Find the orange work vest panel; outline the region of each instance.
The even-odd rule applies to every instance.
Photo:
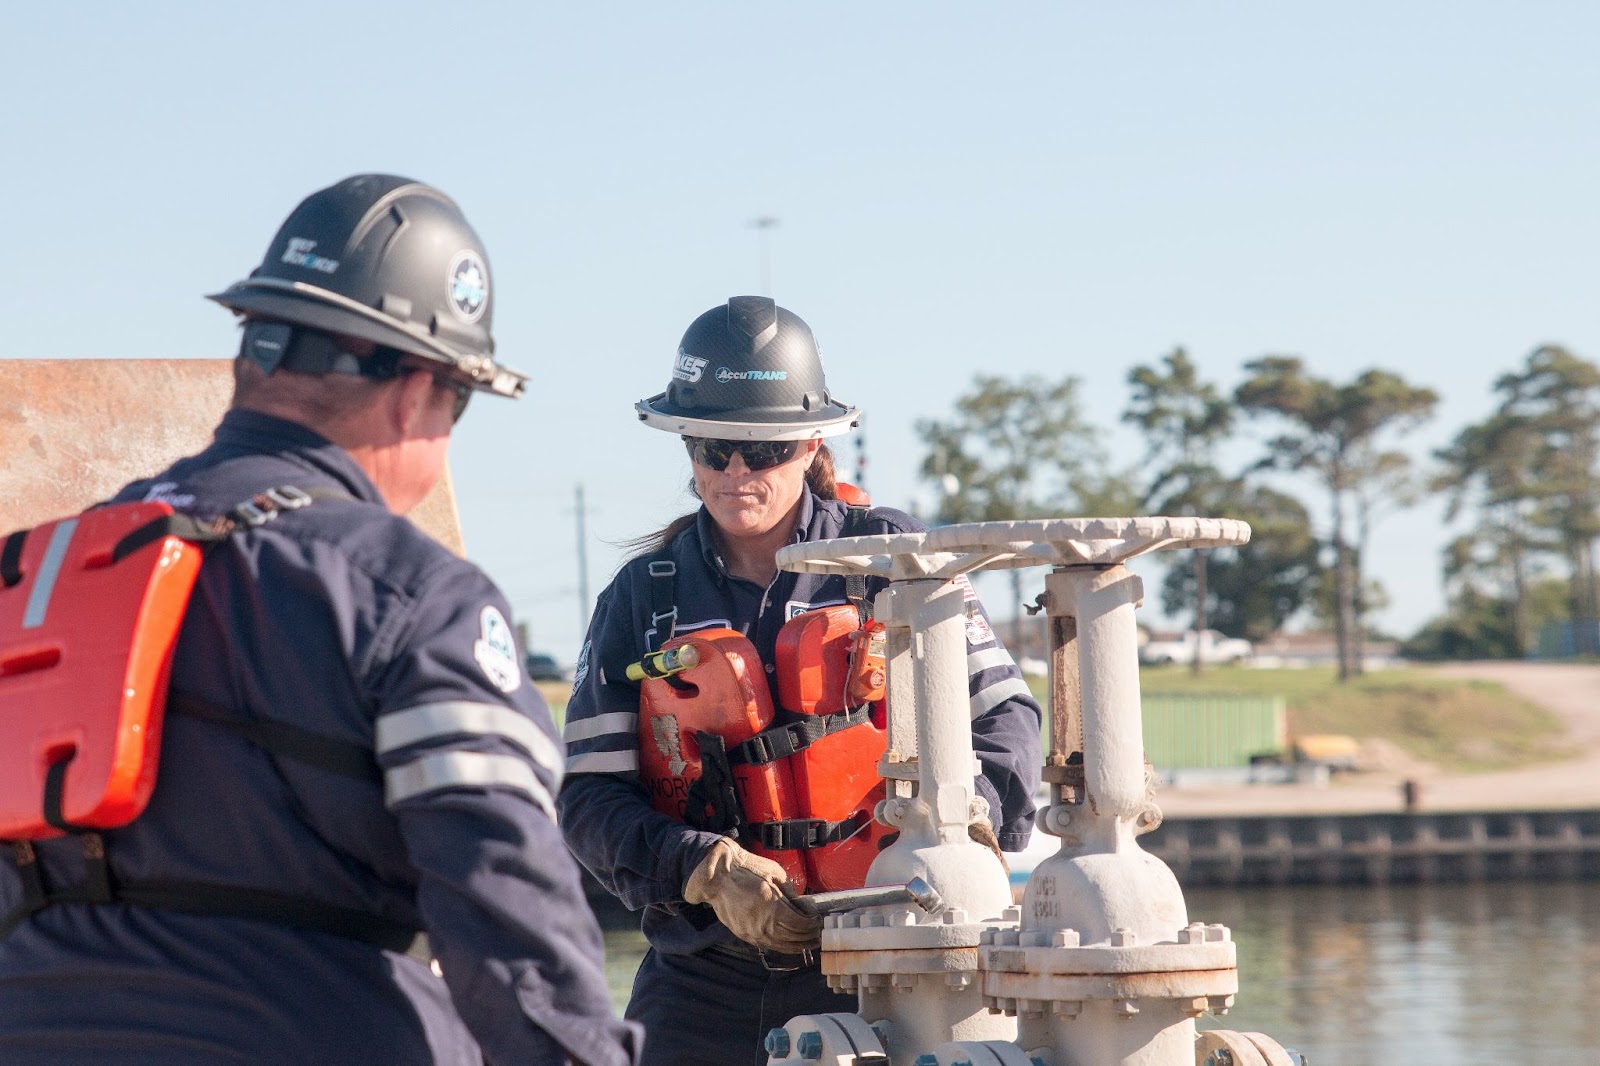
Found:
[[[854,817],[862,825],[848,838],[804,851],[809,892],[862,887],[882,838],[894,831],[871,817],[886,793],[877,766],[887,747],[883,716],[880,661],[878,697],[869,720],[826,735],[789,757],[801,817],[836,823]],[[786,710],[807,715],[828,715],[854,707],[850,684],[864,672],[861,658],[868,653],[857,610],[849,605],[814,609],[789,620],[781,630],[775,648],[780,703]]]
[[[773,725],[775,714],[763,668],[753,645],[744,635],[727,628],[710,628],[675,637],[663,644],[662,651],[692,645],[698,653],[698,664],[667,678],[648,678],[641,683],[640,726],[640,775],[654,808],[688,824],[721,830],[708,824],[709,810],[689,811],[690,791],[704,773],[699,733],[718,737],[729,750]],[[771,822],[796,818],[794,787],[787,759],[769,763],[731,766],[732,784],[745,822]],[[769,849],[741,835],[747,848],[781,864],[798,891],[805,889],[805,864],[798,851]]]
[[[53,777],[61,808],[52,815],[76,828],[111,828],[129,823],[144,809],[155,783],[164,703],[173,652],[201,561],[201,549],[173,535],[123,539],[138,529],[173,515],[164,503],[130,503],[102,507],[7,537],[0,583],[0,839],[40,839],[61,835],[46,813],[46,795]]]

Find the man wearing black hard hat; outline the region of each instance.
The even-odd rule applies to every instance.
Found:
[[[436,189],[401,177],[361,174],[311,195],[290,215],[252,275],[213,297],[245,319],[234,400],[208,449],[122,491],[116,501],[164,501],[210,537],[174,652],[156,783],[145,810],[123,826],[90,832],[52,820],[67,835],[22,842],[0,864],[0,1063],[580,1063],[631,1066],[639,1054],[638,1029],[613,1018],[602,972],[600,935],[554,821],[564,755],[548,709],[522,673],[503,595],[477,567],[451,554],[403,518],[439,480],[452,427],[474,391],[515,398],[525,379],[496,363],[490,327],[495,294],[485,250],[455,203]],[[20,580],[29,581],[30,546],[19,539]]]

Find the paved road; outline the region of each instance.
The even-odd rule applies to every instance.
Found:
[[[1297,785],[1164,789],[1157,795],[1164,812],[1176,816],[1190,815],[1391,811],[1401,809],[1401,782],[1409,775],[1420,781],[1423,806],[1433,809],[1471,809],[1600,807],[1600,666],[1519,662],[1475,662],[1437,667],[1446,676],[1502,682],[1508,690],[1558,714],[1567,725],[1567,742],[1581,749],[1579,757],[1517,770],[1478,774],[1455,774],[1426,769],[1409,774],[1387,773],[1364,774],[1323,787]]]

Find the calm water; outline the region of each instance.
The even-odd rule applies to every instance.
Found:
[[[1600,883],[1513,884],[1227,890],[1195,890],[1186,894],[1192,919],[1229,925],[1239,946],[1241,990],[1234,1010],[1224,1019],[1202,1019],[1202,1026],[1261,1031],[1307,1054],[1313,1066],[1600,1066]],[[607,933],[608,967],[614,999],[621,1009],[645,943],[636,932]]]

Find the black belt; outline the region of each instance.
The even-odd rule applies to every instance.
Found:
[[[742,941],[720,942],[707,947],[704,952],[726,955],[746,962],[760,962],[765,969],[774,972],[788,972],[814,968],[819,964],[817,951],[808,950],[797,954],[768,951]]]

